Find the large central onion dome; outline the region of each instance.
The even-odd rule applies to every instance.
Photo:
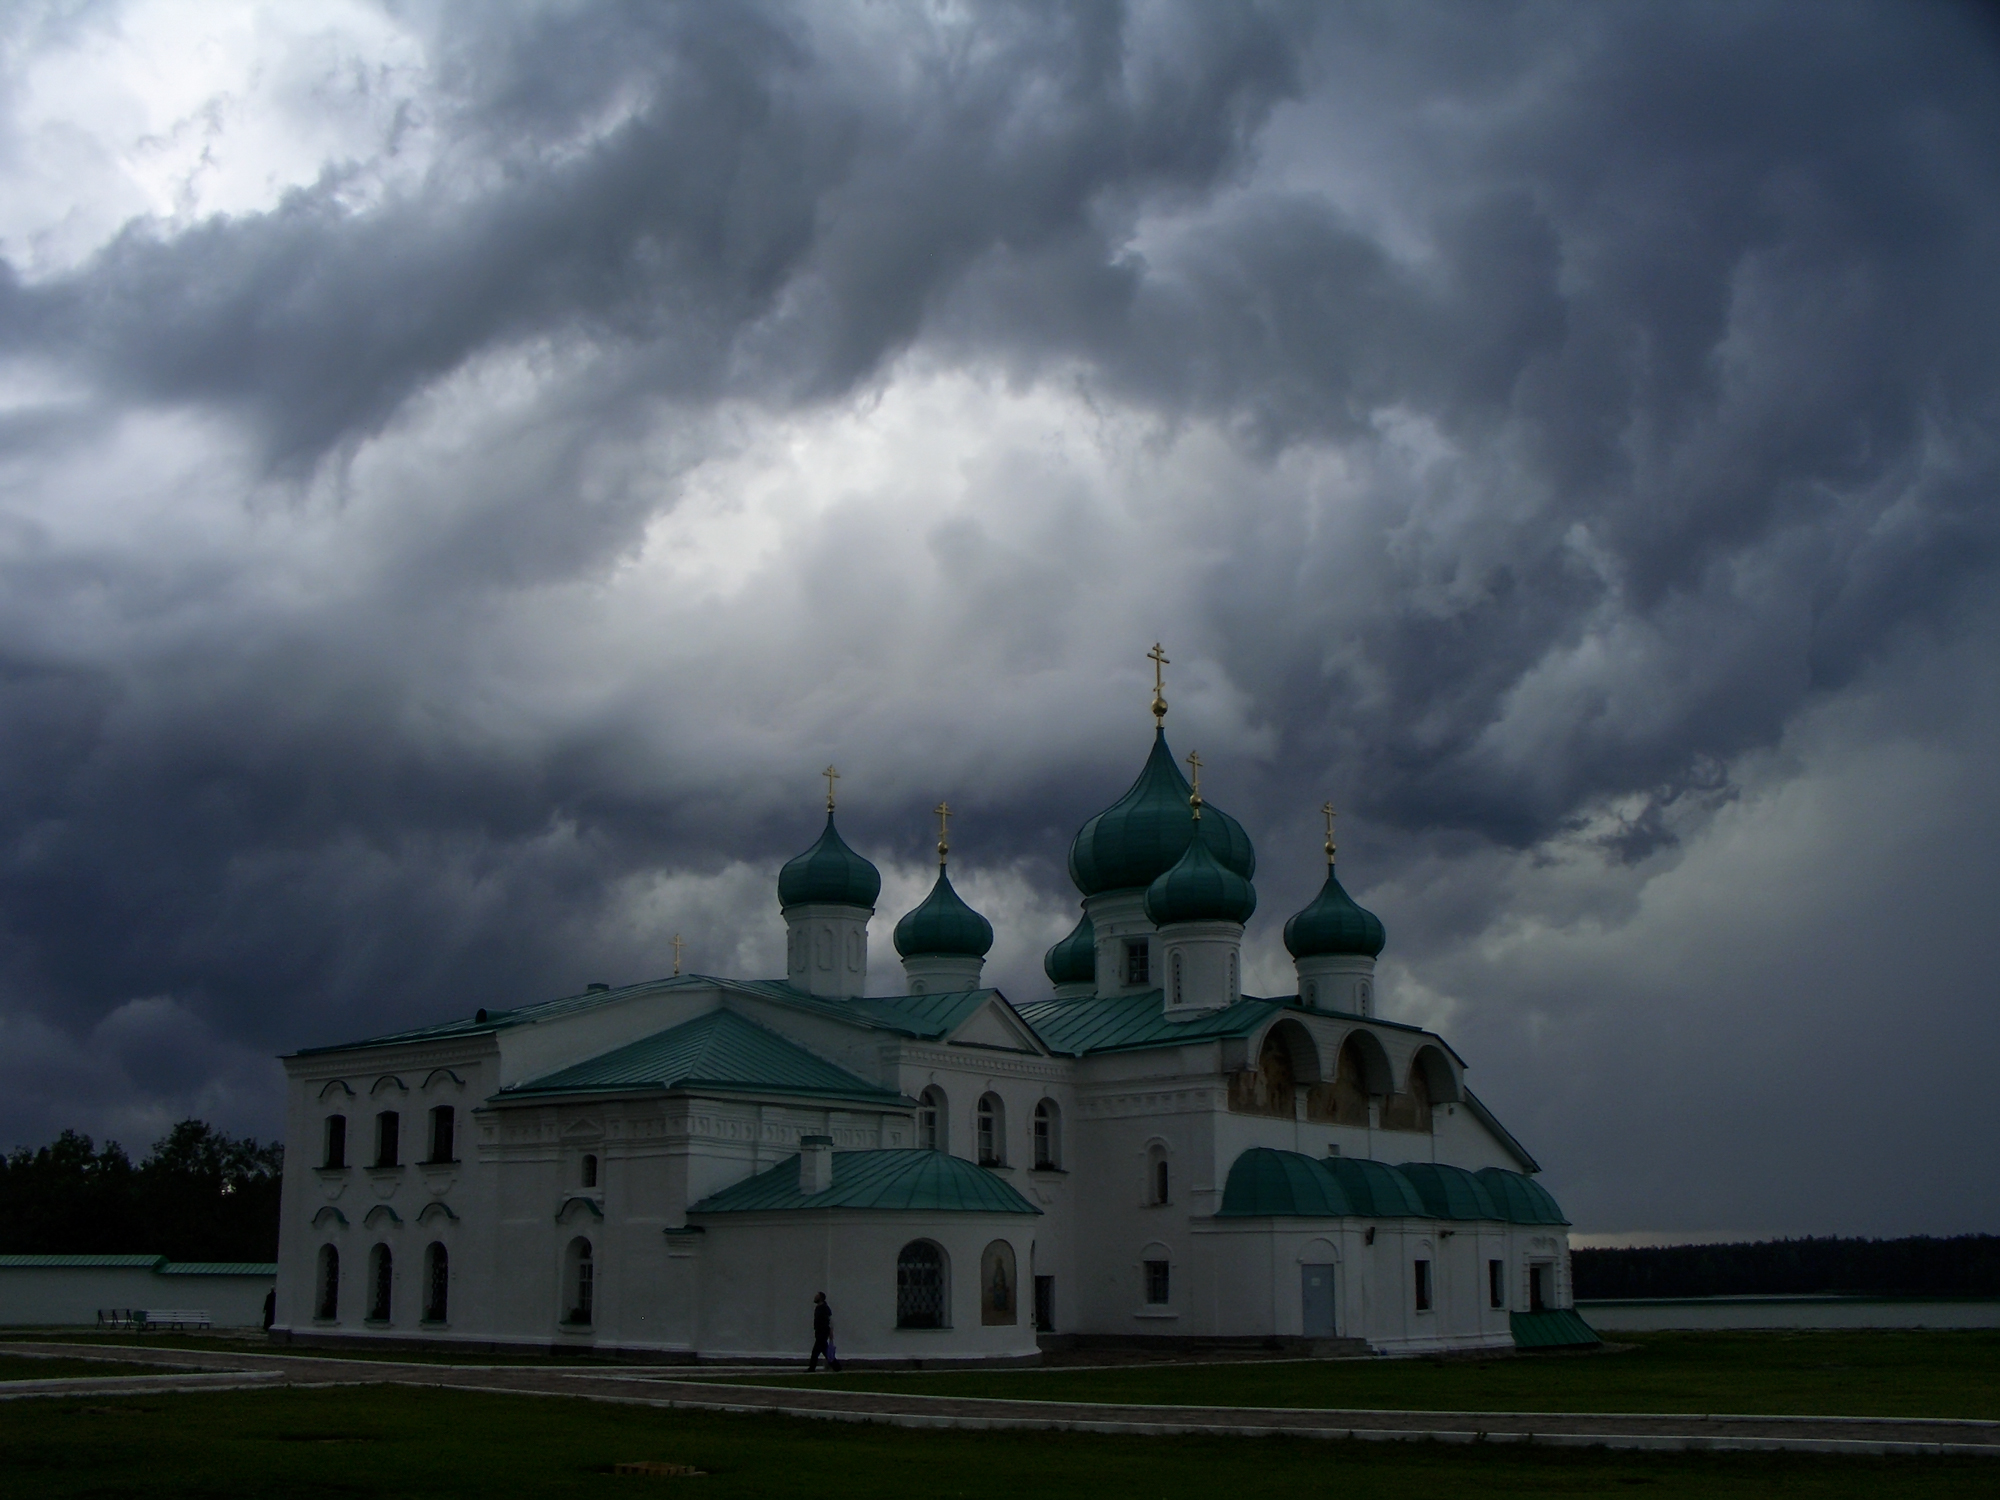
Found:
[[[1175,865],[1152,882],[1146,891],[1145,906],[1147,917],[1160,929],[1185,922],[1220,921],[1244,924],[1256,909],[1256,894],[1250,882],[1220,862],[1211,851],[1205,839],[1194,838]]]
[[[881,880],[877,867],[845,845],[835,827],[831,809],[821,838],[809,849],[788,862],[782,869],[777,883],[781,907],[805,905],[837,905],[872,909],[880,891]]]
[[[1174,761],[1162,731],[1157,729],[1153,748],[1139,776],[1121,799],[1089,820],[1074,838],[1068,860],[1072,878],[1085,897],[1122,889],[1145,889],[1177,863],[1197,834],[1222,868],[1248,881],[1255,875],[1255,851],[1240,824],[1208,803],[1198,823],[1189,817],[1190,784]]]
[[[1385,944],[1385,929],[1378,917],[1355,902],[1338,881],[1330,863],[1326,882],[1314,901],[1287,920],[1283,933],[1285,945],[1295,959],[1328,956],[1378,956]]]
[[[1047,950],[1044,961],[1045,971],[1052,984],[1091,983],[1095,981],[1095,938],[1094,923],[1089,915],[1085,914],[1071,933]]]
[[[969,956],[983,959],[994,941],[994,931],[989,921],[967,904],[954,889],[943,867],[928,898],[898,921],[892,938],[900,956]]]

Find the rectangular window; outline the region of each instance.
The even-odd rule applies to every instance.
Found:
[[[1535,1265],[1530,1267],[1530,1310],[1536,1312],[1545,1311],[1547,1304],[1548,1290],[1547,1286],[1549,1267],[1545,1265]]]
[[[1170,1263],[1165,1260],[1149,1260],[1144,1263],[1145,1274],[1146,1300],[1148,1305],[1163,1306],[1170,1302]]]
[[[1420,1312],[1432,1310],[1431,1262],[1427,1259],[1417,1259],[1414,1263],[1414,1277],[1415,1309]]]
[[[336,1114],[327,1117],[325,1129],[324,1167],[331,1169],[345,1168],[346,1121],[344,1116]]]
[[[1505,1287],[1505,1268],[1503,1260],[1489,1260],[1489,1292],[1490,1306],[1495,1309],[1504,1308],[1506,1304]]]
[[[1125,982],[1129,985],[1150,984],[1149,944],[1145,939],[1127,941],[1125,946],[1126,962]]]
[[[451,1163],[454,1159],[455,1112],[452,1106],[436,1106],[431,1112],[431,1143],[429,1160],[434,1163]]]
[[[394,1167],[399,1165],[399,1117],[395,1111],[384,1111],[377,1116],[376,1149],[375,1166],[380,1167]]]
[[[1038,1275],[1035,1279],[1035,1327],[1038,1332],[1054,1332],[1054,1276]]]

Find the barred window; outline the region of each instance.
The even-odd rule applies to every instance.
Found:
[[[946,1326],[946,1269],[943,1251],[930,1241],[913,1241],[903,1247],[897,1262],[897,1327],[902,1328],[941,1328]]]
[[[1145,1279],[1145,1300],[1148,1305],[1164,1306],[1170,1302],[1170,1264],[1167,1260],[1157,1259],[1144,1261]]]

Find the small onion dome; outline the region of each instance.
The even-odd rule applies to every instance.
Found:
[[[1044,960],[1045,972],[1053,984],[1078,983],[1095,983],[1095,940],[1094,923],[1086,912],[1069,935],[1047,950]]]
[[[902,957],[952,955],[984,958],[994,940],[992,925],[958,895],[941,866],[936,883],[927,898],[898,922],[892,935],[895,946]]]
[[[1320,893],[1308,906],[1289,918],[1284,929],[1284,944],[1295,958],[1344,955],[1377,957],[1386,943],[1383,922],[1348,896],[1329,865],[1327,880]]]
[[[811,904],[872,908],[880,892],[881,878],[875,866],[847,846],[836,831],[831,810],[824,831],[816,844],[787,863],[780,872],[778,887],[781,907]]]
[[[1236,821],[1207,802],[1198,825],[1189,817],[1190,785],[1173,758],[1161,730],[1157,730],[1153,749],[1139,776],[1120,800],[1088,821],[1076,835],[1069,854],[1069,868],[1073,881],[1085,896],[1121,889],[1146,888],[1172,867],[1188,847],[1196,832],[1221,866],[1247,881],[1255,875],[1255,855],[1248,836]]]
[[[1158,927],[1197,921],[1246,922],[1256,908],[1256,894],[1250,882],[1218,861],[1204,839],[1192,839],[1176,865],[1149,884],[1145,899],[1146,916]]]

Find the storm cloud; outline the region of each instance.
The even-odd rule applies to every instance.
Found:
[[[887,918],[922,894],[931,804],[954,803],[955,879],[1001,930],[989,976],[1022,997],[1075,911],[1062,860],[1075,826],[1121,791],[1145,754],[1150,642],[1169,646],[1169,736],[1258,842],[1262,901],[1248,938],[1249,988],[1289,985],[1278,929],[1318,881],[1319,802],[1342,807],[1342,878],[1387,921],[1385,1008],[1445,1028],[1584,1231],[1994,1231],[2000,1186],[1978,1101],[2000,1034],[1991,969],[2000,639],[2000,35],[1975,6],[602,5],[244,10],[134,2],[12,10],[0,42],[0,1138],[28,1143],[69,1125],[142,1139],[183,1110],[268,1134],[278,1119],[275,1052],[667,970],[678,932],[696,969],[767,974],[781,961],[774,869],[814,835],[819,767],[840,764],[843,828],[884,867]]]

